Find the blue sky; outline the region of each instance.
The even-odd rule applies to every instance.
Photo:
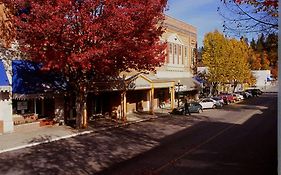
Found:
[[[198,36],[197,37],[198,43],[198,47],[200,47],[204,44],[202,44],[204,36],[206,33],[211,32],[217,29],[221,32],[223,30],[222,25],[223,20],[221,16],[219,15],[217,11],[217,7],[219,6],[220,0],[168,0],[168,9],[165,13],[170,16],[185,22],[194,26],[197,27]]]

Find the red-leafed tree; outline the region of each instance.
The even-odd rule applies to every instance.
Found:
[[[220,0],[223,2],[221,7],[219,7],[218,11],[224,18],[224,28],[226,32],[237,34],[241,35],[247,33],[258,33],[262,32],[265,33],[269,33],[278,32],[278,0]]]
[[[11,14],[8,9],[4,6],[4,4],[0,2],[0,48],[8,48],[10,46],[11,42],[13,42],[15,38],[15,31],[12,24],[10,20],[11,16]]]
[[[164,60],[164,55],[165,43],[160,43],[160,37],[163,32],[161,22],[164,18],[163,12],[167,2],[165,0],[77,0],[3,0],[6,6],[10,8],[14,13],[14,17],[12,21],[17,31],[17,39],[20,44],[21,51],[27,53],[30,59],[37,62],[43,63],[45,69],[62,73],[68,81],[72,91],[75,92],[76,99],[77,127],[83,127],[84,116],[82,111],[86,108],[86,96],[89,89],[92,88],[93,81],[105,81],[116,78],[121,71],[125,71],[129,69],[142,70],[151,70],[160,65]]]

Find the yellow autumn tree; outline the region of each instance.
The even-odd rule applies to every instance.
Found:
[[[238,84],[243,84],[247,80],[251,79],[252,75],[248,61],[249,53],[249,46],[242,40],[230,39],[229,42],[230,47],[229,53],[230,51],[230,55],[227,62],[229,63],[229,67],[230,69],[228,78],[234,87],[233,89],[234,91]]]
[[[249,54],[248,61],[250,65],[251,70],[260,70],[262,65],[261,64],[260,54],[256,53],[251,47],[249,50]]]
[[[207,67],[208,67],[208,81],[212,84],[211,89],[211,93],[219,91],[217,90],[218,86],[223,83],[227,81],[227,76],[228,72],[226,70],[227,62],[225,61],[228,56],[229,53],[227,52],[228,48],[227,39],[220,32],[216,31],[205,34],[204,41],[203,40],[204,45],[203,48],[204,46],[202,57],[203,64]]]
[[[244,41],[240,41],[235,39],[227,39],[224,35],[217,31],[209,33],[205,35],[204,42],[204,48],[202,58],[204,65],[208,67],[208,75],[209,79],[208,80],[212,85],[211,89],[217,90],[218,85],[224,86],[228,84],[234,85],[233,91],[238,83],[243,83],[250,79],[251,73],[250,67],[248,63],[249,51],[249,47]]]
[[[264,70],[269,70],[270,68],[270,63],[267,52],[266,51],[262,51],[264,52],[261,54],[261,69]]]

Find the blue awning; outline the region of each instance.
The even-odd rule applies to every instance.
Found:
[[[34,94],[52,92],[58,91],[62,91],[66,90],[67,84],[64,78],[60,75],[54,72],[50,71],[46,72],[41,70],[43,64],[39,64],[31,61],[25,60],[13,60],[12,63],[12,69],[13,73],[12,82],[12,88],[13,93],[20,94]]]
[[[197,76],[195,76],[194,79],[200,83],[205,83],[206,81]]]
[[[6,72],[4,65],[1,59],[0,60],[0,86],[9,86],[9,82]]]

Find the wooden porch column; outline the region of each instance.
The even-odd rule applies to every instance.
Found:
[[[123,121],[126,121],[127,119],[126,115],[127,113],[127,107],[126,96],[126,92],[125,90],[122,94],[121,92],[121,117]]]
[[[82,122],[83,128],[87,128],[88,124],[87,119],[87,106],[86,102],[84,102],[83,107],[83,115],[82,113],[83,117],[83,121]]]
[[[175,108],[174,107],[175,97],[175,86],[173,85],[174,86],[170,87],[170,91],[171,105],[171,109]]]
[[[87,128],[88,127],[88,123],[87,108],[87,103],[88,93],[85,87],[83,90],[83,94],[82,94],[84,97],[83,105],[82,110],[83,110],[82,117],[82,126],[83,128]]]
[[[41,101],[41,106],[42,104],[41,110],[42,116],[46,117],[45,116],[45,107],[44,103],[45,99],[43,98]]]
[[[152,87],[150,91],[149,92],[149,112],[150,114],[154,114],[154,87],[152,84]]]
[[[37,98],[34,98],[34,113],[36,116],[37,112],[36,99]]]

